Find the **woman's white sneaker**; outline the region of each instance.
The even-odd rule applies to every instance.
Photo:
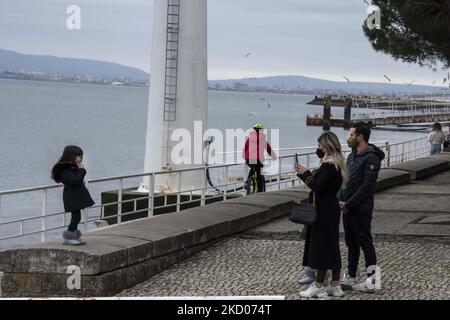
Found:
[[[341,285],[338,285],[334,287],[330,285],[326,289],[327,294],[334,297],[342,297],[344,295],[344,291],[342,289]]]
[[[327,292],[326,292],[324,287],[318,288],[315,282],[313,282],[308,288],[307,290],[303,291],[300,292],[300,295],[305,298],[312,298],[316,297],[319,298],[323,298],[327,297]]]
[[[86,241],[79,239],[65,239],[63,243],[63,245],[80,246],[86,244]]]

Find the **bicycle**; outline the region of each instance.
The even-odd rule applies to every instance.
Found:
[[[260,177],[260,181],[258,184],[257,174],[255,171],[252,176],[244,183],[244,188],[247,192],[247,195],[266,191],[265,184],[266,184],[265,177],[265,176],[261,174]]]

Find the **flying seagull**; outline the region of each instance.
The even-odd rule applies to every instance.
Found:
[[[260,98],[261,101],[265,101],[267,106],[268,106],[269,110],[271,107],[271,106],[269,102],[264,98]]]
[[[253,112],[252,112],[248,114],[248,117],[253,116],[257,116],[257,114]]]
[[[244,55],[245,58],[247,58],[252,54],[250,53],[246,53],[248,54]]]
[[[415,82],[417,80],[413,80],[413,81],[409,83],[405,82],[403,83],[409,86],[412,86]]]
[[[350,79],[348,77],[344,76],[342,77],[348,81],[346,82],[350,82]]]
[[[450,73],[448,73],[447,77],[444,77],[443,80],[443,84],[444,84],[448,81],[450,80]]]
[[[391,80],[386,74],[382,75],[390,82],[391,82]]]
[[[363,0],[365,4],[366,3],[367,5],[371,5],[367,0]]]

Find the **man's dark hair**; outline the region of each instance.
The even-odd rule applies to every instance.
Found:
[[[371,132],[370,126],[367,124],[363,122],[359,122],[354,125],[356,135],[362,135],[365,141],[366,142],[368,143],[370,138]]]

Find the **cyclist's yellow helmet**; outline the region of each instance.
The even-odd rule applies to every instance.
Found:
[[[262,124],[255,124],[253,127],[253,129],[257,130],[261,130],[265,128],[264,127]]]

